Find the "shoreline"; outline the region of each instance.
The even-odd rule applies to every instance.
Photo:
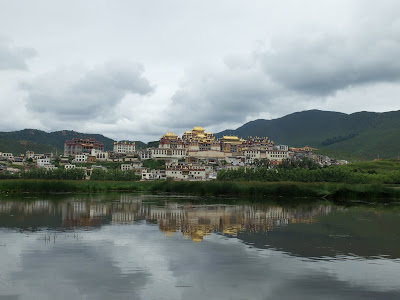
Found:
[[[215,181],[199,182],[177,181],[112,181],[56,180],[14,179],[10,180],[0,180],[0,194],[46,194],[69,193],[126,192],[136,192],[169,193],[187,195],[216,196],[229,196],[266,197],[272,196],[279,197],[288,197],[325,199],[340,202],[346,202],[349,200],[357,200],[373,202],[394,202],[400,200],[400,191],[399,187],[380,184],[361,184],[331,183],[323,182],[315,183],[293,182],[254,182],[232,181]]]

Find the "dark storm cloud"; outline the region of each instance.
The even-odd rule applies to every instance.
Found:
[[[283,42],[278,42],[272,45],[272,50],[260,54],[259,58],[266,73],[274,80],[288,89],[311,95],[327,95],[346,88],[364,84],[396,81],[400,79],[400,62],[397,57],[400,52],[400,29],[389,23],[376,33],[369,33],[368,27],[363,29],[368,32],[348,36],[344,35],[320,34],[315,37],[305,35]]]
[[[21,86],[28,92],[27,105],[28,111],[40,114],[48,114],[58,119],[73,120],[81,118],[90,119],[101,118],[104,122],[113,121],[116,117],[113,112],[116,107],[128,93],[142,95],[146,95],[152,92],[153,88],[147,79],[143,77],[144,70],[142,66],[137,64],[125,64],[112,62],[89,71],[75,79],[64,79],[57,73],[47,75],[32,82],[25,83]]]
[[[169,121],[173,120],[174,126],[182,126],[179,128],[187,128],[196,125],[199,121],[203,126],[207,126],[226,121],[233,120],[240,122],[249,114],[256,113],[268,106],[277,93],[277,87],[269,81],[261,71],[255,65],[248,68],[233,68],[230,66],[225,66],[224,70],[215,71],[214,73],[203,74],[199,77],[193,76],[187,81],[181,87],[173,96],[169,114],[173,116]]]
[[[174,126],[189,127],[198,123],[209,126],[230,121],[239,123],[251,118],[257,118],[259,113],[266,113],[270,115],[280,115],[307,107],[308,103],[323,103],[329,97],[343,90],[354,90],[361,86],[366,87],[379,83],[393,83],[400,80],[400,62],[397,57],[400,52],[400,20],[395,16],[386,14],[387,20],[381,14],[361,24],[357,23],[351,31],[325,32],[317,28],[309,28],[303,32],[299,30],[297,35],[281,36],[273,38],[266,48],[262,47],[247,56],[226,58],[224,67],[216,66],[204,72],[200,68],[195,72],[187,74],[183,83],[172,98],[172,112],[167,115],[173,116]],[[361,99],[352,99],[361,103]]]
[[[0,70],[28,70],[27,61],[28,59],[36,56],[36,51],[31,48],[27,48],[15,47],[11,45],[9,41],[1,37],[0,38]]]

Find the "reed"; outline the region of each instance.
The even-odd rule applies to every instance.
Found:
[[[331,199],[337,201],[359,200],[372,201],[388,201],[388,199],[400,199],[400,189],[385,185],[379,184],[356,184],[334,183],[314,183],[292,182],[255,182],[247,181],[243,182],[229,181],[191,182],[184,181],[178,182],[168,180],[148,182],[128,181],[99,181],[55,180],[24,180],[0,180],[0,192],[5,193],[86,193],[109,192],[115,191],[124,192],[140,192],[167,193],[209,196],[238,196],[261,197],[277,196],[282,197],[303,197]]]

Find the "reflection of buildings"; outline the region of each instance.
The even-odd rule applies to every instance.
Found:
[[[333,206],[317,205],[309,209],[297,208],[289,208],[272,205],[197,205],[173,203],[168,202],[162,206],[144,201],[145,196],[121,195],[119,200],[113,202],[85,201],[72,197],[62,201],[56,201],[38,200],[22,202],[0,201],[0,219],[2,214],[13,214],[21,216],[40,214],[55,216],[59,223],[49,226],[66,228],[75,227],[100,226],[106,224],[131,224],[135,222],[144,220],[158,224],[160,230],[167,236],[179,231],[186,237],[190,237],[192,241],[198,242],[211,233],[219,233],[230,236],[236,236],[238,232],[268,232],[279,226],[285,226],[292,223],[312,223],[315,216],[329,214],[332,210]],[[33,228],[32,224],[26,224],[26,228]]]

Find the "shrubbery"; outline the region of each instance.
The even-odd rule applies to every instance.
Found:
[[[300,168],[287,169],[281,168],[270,169],[263,167],[257,168],[242,168],[235,170],[222,170],[218,172],[217,178],[218,180],[245,181],[265,181],[270,182],[283,181],[306,182],[326,182],[349,183],[377,183],[396,184],[400,183],[400,171],[395,171],[385,174],[367,173],[356,172],[336,167],[330,167],[314,169]]]
[[[138,175],[136,175],[134,170],[124,171],[116,169],[111,170],[95,169],[92,172],[90,179],[92,180],[113,181],[130,181],[139,180],[142,178]]]
[[[37,168],[39,169],[34,169],[21,172],[21,174],[20,178],[25,179],[46,179],[67,180],[81,180],[85,179],[85,170],[81,169],[57,169],[49,170],[42,168]]]

